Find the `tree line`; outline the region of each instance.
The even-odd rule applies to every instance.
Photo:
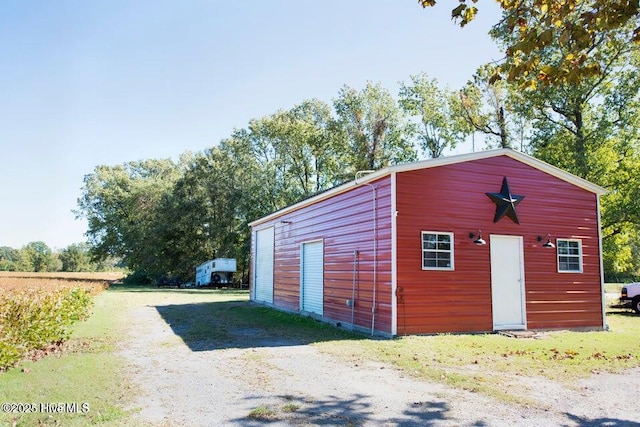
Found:
[[[52,250],[46,243],[39,241],[27,243],[23,248],[16,249],[6,246],[0,247],[0,271],[41,272],[84,272],[111,271],[122,268],[116,259],[108,258],[97,260],[93,258],[88,243],[82,243],[72,244],[61,250],[57,251]]]
[[[438,157],[462,142],[472,142],[474,150],[499,147],[514,147],[610,190],[601,200],[604,264],[608,274],[637,274],[640,264],[638,243],[640,220],[640,128],[638,46],[628,43],[629,24],[600,29],[599,37],[590,38],[589,61],[597,64],[599,71],[523,89],[520,81],[495,78],[499,64],[487,64],[479,68],[463,88],[449,89],[422,72],[401,83],[397,94],[371,81],[363,88],[341,87],[331,103],[315,99],[304,100],[297,105],[252,120],[213,147],[198,153],[184,153],[177,161],[152,159],[112,166],[99,166],[86,177],[76,213],[88,220],[88,243],[95,258],[119,257],[129,269],[151,276],[174,275],[189,279],[196,265],[215,256],[236,258],[245,278],[248,273],[250,236],[248,222],[354,178],[356,172],[426,158]],[[545,43],[536,50],[540,62],[561,65],[572,52],[570,43]],[[497,44],[507,47],[518,42],[507,19],[493,27],[491,34]],[[551,33],[548,37],[562,37],[562,33]]]

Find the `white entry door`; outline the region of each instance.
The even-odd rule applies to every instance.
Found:
[[[274,228],[270,227],[256,232],[254,271],[254,283],[253,300],[273,304],[274,270]]]
[[[323,241],[314,241],[316,242],[303,243],[301,249],[301,288],[300,307],[301,311],[323,315]]]
[[[492,296],[493,324],[494,330],[526,329],[526,317],[525,294],[524,271],[523,240],[521,236],[510,236],[490,235],[491,276]]]

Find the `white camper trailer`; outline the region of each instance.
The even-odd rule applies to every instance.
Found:
[[[217,258],[212,260],[207,261],[196,267],[196,286],[212,286],[221,287],[227,285],[227,286],[233,283],[233,275],[236,271],[236,259],[226,258]]]

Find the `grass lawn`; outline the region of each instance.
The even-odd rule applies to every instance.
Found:
[[[22,408],[33,413],[0,413],[0,426],[47,426],[126,425],[126,403],[133,393],[133,389],[124,379],[122,362],[114,351],[124,332],[126,318],[122,315],[127,301],[116,293],[106,291],[96,297],[92,315],[88,320],[75,325],[72,337],[65,345],[66,352],[46,356],[36,362],[26,361],[4,373],[0,373],[0,403],[28,403]]]
[[[387,340],[366,340],[354,342],[349,341],[322,343],[321,347],[324,351],[353,360],[371,359],[389,363],[414,376],[473,391],[482,392],[507,401],[519,401],[517,397],[504,392],[503,381],[508,377],[542,377],[568,384],[577,379],[602,372],[621,373],[628,369],[640,366],[640,317],[629,311],[621,310],[607,314],[609,331],[578,332],[562,331],[541,333],[537,338],[517,338],[494,334],[463,334],[459,335],[445,334],[429,336],[410,336]]]
[[[256,331],[256,339],[294,339],[350,361],[371,360],[389,363],[413,376],[443,383],[455,387],[481,392],[507,401],[519,399],[504,392],[503,382],[505,378],[542,377],[566,383],[600,372],[621,372],[640,365],[640,317],[627,310],[611,311],[607,317],[610,330],[605,332],[574,332],[562,331],[541,333],[539,339],[509,337],[496,334],[412,336],[389,339],[373,339],[306,318],[250,304],[247,291],[134,288],[114,286],[96,297],[92,317],[77,325],[65,353],[46,357],[36,362],[27,361],[5,373],[0,374],[0,403],[35,403],[39,409],[34,414],[0,413],[0,425],[40,426],[131,425],[129,402],[136,393],[135,386],[126,381],[126,368],[116,350],[131,325],[127,315],[128,309],[153,302],[171,327],[178,331],[188,347],[203,340],[229,340],[233,328]],[[53,413],[40,410],[40,404],[77,403],[77,413]],[[246,348],[251,348],[251,342],[246,342]],[[266,414],[253,414],[257,418]]]

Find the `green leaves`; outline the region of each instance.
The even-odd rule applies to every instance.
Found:
[[[460,2],[462,3],[452,10],[451,16],[453,20],[458,20],[460,26],[463,27],[473,20],[477,14],[477,8],[473,6],[469,6],[464,2]],[[478,0],[474,0],[474,4],[475,2]]]
[[[513,86],[504,80],[497,78],[496,67],[490,63],[478,69],[471,80],[458,92],[459,102],[459,110],[457,115],[462,118],[474,131],[483,134],[489,146],[498,146],[503,148],[515,146],[515,135],[519,135],[521,139],[527,134],[528,128],[526,121],[515,114],[514,107],[518,93],[513,90]]]
[[[59,255],[59,258],[62,264],[62,271],[71,272],[82,272],[95,271],[96,265],[92,263],[89,246],[85,243],[78,244],[73,244],[62,250]]]
[[[158,231],[161,202],[169,193],[180,174],[179,167],[169,160],[148,160],[139,162],[132,162],[115,166],[97,166],[93,173],[85,177],[82,197],[78,200],[79,206],[77,214],[88,219],[88,235],[93,255],[101,260],[113,255],[121,257],[130,268],[151,271],[163,270],[161,264],[163,244]]]
[[[368,82],[365,88],[358,91],[346,85],[339,91],[339,95],[334,101],[334,106],[342,131],[346,137],[349,146],[347,162],[350,166],[349,171],[349,179],[353,179],[353,174],[359,170],[369,170],[382,168],[392,164],[409,161],[416,159],[416,153],[411,142],[407,137],[408,133],[408,124],[390,92],[377,84]]]
[[[19,258],[16,267],[22,271],[31,271],[38,272],[55,270],[54,261],[51,250],[44,242],[38,241],[36,242],[31,242],[24,246],[19,252]]]
[[[18,291],[7,294],[0,294],[0,372],[12,366],[20,360],[30,351],[43,349],[52,344],[59,343],[68,339],[70,334],[70,327],[78,321],[86,318],[92,305],[92,300],[89,291],[78,288],[72,288],[48,292],[43,290],[32,290]]]
[[[248,222],[335,185],[352,176],[346,136],[333,116],[330,106],[318,100],[307,100],[289,110],[283,110],[261,118],[251,120],[246,128],[235,130],[231,136],[203,153],[185,155],[177,165],[168,160],[150,160],[114,166],[97,166],[93,174],[87,176],[79,204],[78,214],[87,218],[89,225],[88,233],[93,254],[101,258],[113,255],[120,256],[130,269],[155,277],[163,275],[176,276],[187,282],[192,276],[195,266],[215,256],[236,258],[241,272],[248,274],[250,236]],[[71,263],[71,254],[64,259]]]
[[[426,74],[422,74],[411,76],[411,84],[401,83],[399,104],[405,113],[418,119],[413,129],[418,139],[419,144],[422,149],[429,157],[434,158],[441,157],[445,149],[455,147],[457,143],[462,142],[467,135],[471,133],[471,129],[460,117],[460,101],[454,92],[441,88],[435,79],[430,80]]]
[[[540,85],[544,86],[577,82],[602,75],[605,71],[598,57],[598,47],[603,41],[614,38],[629,44],[640,44],[640,27],[637,22],[640,15],[640,8],[638,0],[527,0],[523,1],[497,0],[503,11],[502,19],[494,26],[492,33],[505,49],[506,57],[500,68],[500,73],[521,88],[534,89]],[[452,9],[452,17],[462,28],[476,17],[478,10],[466,0],[459,0],[459,4]],[[563,58],[545,59],[545,51],[549,46],[562,49],[571,53]],[[419,0],[423,8],[434,6],[436,2]]]

